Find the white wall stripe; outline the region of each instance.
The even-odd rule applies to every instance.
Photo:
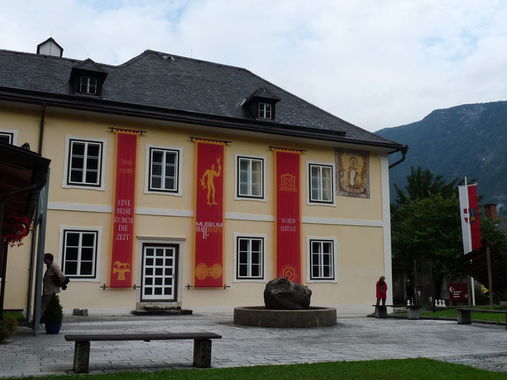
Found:
[[[194,215],[193,211],[189,210],[164,209],[158,208],[153,208],[137,207],[136,210],[136,214],[141,215],[145,215],[168,216],[191,217],[193,217]]]
[[[302,220],[303,223],[314,224],[338,225],[355,226],[378,227],[383,227],[383,221],[377,220],[361,220],[347,219],[327,218],[307,217],[303,217]]]
[[[391,240],[390,208],[389,169],[388,155],[379,157],[381,158],[382,201],[383,215],[383,219],[384,261],[384,275],[388,284],[387,304],[392,304],[392,291],[393,287],[392,276],[392,263]]]
[[[253,221],[257,221],[274,222],[275,219],[273,215],[251,214],[234,213],[228,212],[230,213],[225,213],[225,219],[232,220],[240,220]]]
[[[311,224],[316,224],[344,226],[382,227],[385,225],[385,216],[383,220],[364,220],[332,218],[302,217],[302,223]],[[75,211],[105,213],[112,213],[112,206],[104,205],[57,202],[49,202],[48,207],[49,210]],[[156,208],[136,207],[136,215],[170,216],[183,217],[193,217],[195,213],[191,210],[181,210]],[[225,220],[255,221],[262,222],[274,222],[276,218],[272,215],[258,214],[247,214],[230,212],[225,214]],[[389,223],[389,214],[387,220]],[[389,246],[390,249],[390,241]]]
[[[86,204],[73,203],[59,202],[48,202],[48,209],[51,210],[75,211],[91,212],[104,213],[112,213],[112,206],[108,205]]]

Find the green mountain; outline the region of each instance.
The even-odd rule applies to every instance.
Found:
[[[504,215],[507,210],[507,101],[499,101],[490,103],[462,105],[450,108],[433,111],[422,120],[406,125],[390,128],[386,128],[376,132],[380,136],[408,145],[409,150],[405,161],[390,170],[391,185],[396,184],[404,186],[406,177],[409,173],[411,165],[429,169],[434,173],[443,175],[445,179],[460,178],[477,179],[479,194],[483,196],[482,203],[496,203],[502,207],[501,211]],[[397,153],[391,158],[392,162],[399,158]]]

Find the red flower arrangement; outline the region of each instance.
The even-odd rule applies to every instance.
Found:
[[[8,243],[12,247],[24,245],[21,240],[29,234],[31,226],[31,219],[27,217],[10,214],[4,217],[2,228],[2,234],[1,239],[4,243]]]

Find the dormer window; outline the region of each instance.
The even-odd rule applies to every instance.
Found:
[[[260,102],[259,104],[258,102],[258,118],[261,119],[267,119],[271,120],[273,112],[272,111],[272,104],[268,103],[264,103]]]
[[[97,92],[98,82],[97,78],[89,75],[82,75],[80,79],[79,89],[78,92],[83,94],[96,95],[97,95]]]
[[[275,120],[276,118],[275,105],[282,99],[275,95],[269,90],[267,88],[261,87],[256,90],[242,102],[242,107],[249,112],[251,116],[256,119],[265,121],[270,120]]]
[[[94,62],[90,59],[86,59],[86,60],[76,65],[72,68],[69,80],[71,87],[75,94],[84,95],[101,96],[104,82],[107,76],[107,72],[104,71],[102,67]]]

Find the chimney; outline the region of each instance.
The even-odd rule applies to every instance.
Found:
[[[62,57],[63,52],[63,48],[52,38],[51,37],[46,40],[38,45],[37,46],[37,54],[46,55],[51,56]]]
[[[497,220],[498,218],[497,205],[495,204],[487,204],[484,206],[485,212],[485,216],[490,219],[493,220]]]

